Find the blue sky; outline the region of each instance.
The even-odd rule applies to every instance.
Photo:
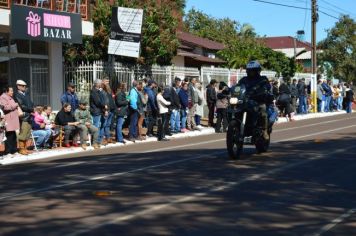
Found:
[[[193,7],[211,16],[218,18],[228,17],[242,23],[247,23],[251,24],[259,35],[264,36],[295,36],[297,31],[305,29],[305,40],[310,42],[311,32],[311,27],[310,18],[311,12],[306,10],[290,8],[262,3],[251,0],[186,0],[186,12]],[[319,10],[337,17],[342,13],[348,14],[356,20],[356,0],[318,0]],[[326,37],[327,34],[325,30],[334,26],[336,19],[319,13],[319,21],[317,25],[317,40],[319,41]],[[310,8],[310,4],[311,0],[265,0],[265,1],[283,4]]]

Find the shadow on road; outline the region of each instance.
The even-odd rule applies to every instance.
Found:
[[[216,148],[197,150],[169,151],[143,154],[114,154],[96,157],[86,157],[53,161],[49,163],[35,163],[12,167],[1,167],[3,175],[0,180],[1,190],[0,197],[10,196],[1,200],[0,227],[2,235],[67,235],[71,232],[95,227],[89,232],[82,235],[255,235],[302,235],[313,232],[356,205],[355,167],[355,148],[340,151],[356,143],[356,134],[340,139],[306,140],[272,144],[270,152],[260,155],[255,154],[254,148],[247,148],[241,160],[229,160],[224,148]],[[355,235],[356,229],[354,224],[345,224],[335,235]],[[84,164],[46,170],[46,166],[58,165],[75,161],[84,161]],[[97,197],[95,191],[111,191],[106,197]],[[319,159],[299,164],[303,160],[317,158]],[[27,191],[30,193],[11,197],[12,195]],[[248,181],[248,177],[259,174],[255,179]],[[297,164],[290,168],[283,168],[292,163]],[[17,169],[21,172],[17,175],[13,174]],[[275,173],[267,173],[275,169]]]

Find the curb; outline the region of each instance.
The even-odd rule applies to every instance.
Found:
[[[51,150],[46,151],[34,152],[32,154],[25,156],[19,154],[13,157],[6,157],[0,161],[0,165],[9,165],[13,164],[24,163],[36,160],[42,160],[48,158],[59,157],[65,155],[79,153],[83,153],[92,151],[95,149],[92,147],[88,147],[87,150],[84,150],[80,147],[70,147],[72,148],[67,148]],[[215,130],[212,128],[204,128],[200,131],[191,131],[186,133],[182,133],[176,134],[168,138],[171,139],[170,140],[201,136],[215,133]],[[152,137],[145,140],[134,143],[129,141],[125,144],[119,143],[111,144],[101,147],[101,149],[110,149],[119,147],[152,142],[157,142],[157,137]]]
[[[87,150],[84,150],[80,147],[71,147],[71,148],[51,150],[45,151],[35,152],[27,156],[17,155],[13,157],[6,157],[0,161],[0,165],[9,165],[13,164],[24,163],[36,160],[42,160],[48,158],[58,157],[69,154],[91,152],[89,151],[95,150],[91,147],[88,147]],[[204,128],[200,131],[191,131],[187,133],[182,133],[176,134],[170,137],[171,140],[178,139],[214,134],[215,130],[212,128]],[[296,121],[326,117],[336,116],[339,115],[346,114],[345,111],[337,111],[339,112],[321,113],[314,113],[302,115],[297,115],[294,117]],[[115,148],[123,146],[133,145],[142,143],[157,142],[157,138],[153,137],[137,143],[129,142],[129,141],[125,144],[118,143],[110,144],[106,146],[102,146],[101,149],[108,149]],[[285,117],[280,117],[275,124],[285,123],[289,122],[289,119]]]

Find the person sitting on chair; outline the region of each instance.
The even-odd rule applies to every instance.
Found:
[[[75,119],[71,112],[71,106],[69,103],[65,103],[62,108],[58,113],[56,116],[55,120],[55,124],[58,125],[63,126],[64,130],[64,146],[66,147],[70,147],[69,141],[71,136],[74,137],[79,132],[79,130],[78,126],[80,123],[75,121]],[[78,145],[74,140],[74,138],[73,139],[72,146],[77,147],[78,147]]]
[[[87,102],[85,101],[80,101],[79,103],[79,107],[75,112],[75,118],[76,122],[79,122],[79,125],[77,126],[80,130],[80,138],[81,146],[85,151],[87,146],[85,142],[87,140],[88,136],[88,130],[92,136],[93,144],[94,149],[99,149],[100,147],[100,143],[98,142],[99,130],[93,125],[92,120],[91,114],[87,108]]]

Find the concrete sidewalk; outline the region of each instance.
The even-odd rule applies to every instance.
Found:
[[[24,156],[19,154],[11,156],[6,156],[0,157],[0,165],[7,165],[26,162],[40,159],[41,160],[48,158],[58,157],[69,154],[90,152],[94,150],[92,147],[88,147],[87,150],[84,150],[80,147],[72,147],[70,148],[58,148],[51,150],[46,150],[44,151],[34,152],[28,156]],[[201,131],[191,131],[186,133],[182,133],[176,134],[168,138],[172,140],[176,139],[193,137],[198,136],[207,135],[215,133],[215,130],[212,128],[203,127]],[[339,111],[341,112],[321,113],[314,113],[302,115],[297,115],[294,117],[296,121],[301,120],[318,118],[325,117],[334,116],[338,115],[345,114],[345,111]],[[157,138],[153,137],[143,141],[138,141],[135,143],[127,141],[127,144],[118,143],[102,146],[102,149],[112,148],[116,148],[121,146],[132,145],[140,145],[140,143],[157,142]],[[284,123],[290,121],[284,117],[280,117],[276,123]]]

